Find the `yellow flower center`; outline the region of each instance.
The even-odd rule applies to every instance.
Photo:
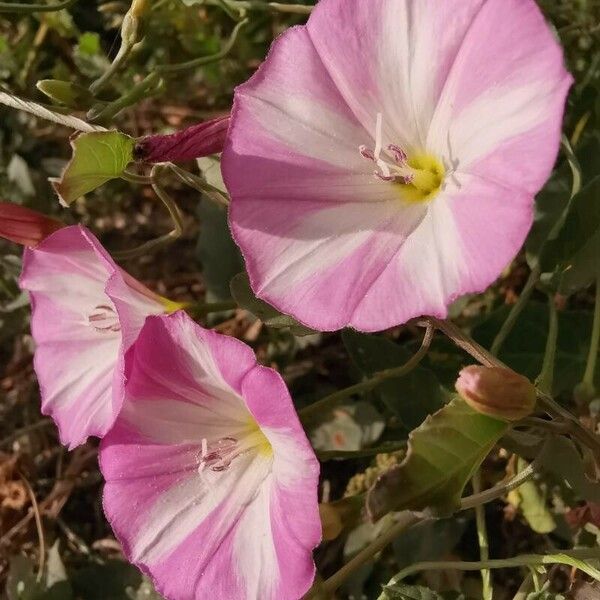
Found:
[[[375,148],[372,150],[363,145],[359,149],[362,156],[376,164],[375,176],[381,180],[389,183],[398,187],[402,199],[409,202],[427,202],[433,200],[443,187],[446,171],[444,164],[436,157],[425,152],[417,152],[409,155],[400,147],[394,144],[390,144],[384,149],[383,144],[382,125],[383,121],[381,113],[378,113],[377,118],[375,136]]]

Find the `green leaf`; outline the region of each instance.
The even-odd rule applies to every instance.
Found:
[[[397,568],[401,569],[411,564],[423,561],[433,561],[440,560],[446,557],[455,549],[466,529],[467,519],[463,516],[446,519],[427,520],[414,525],[402,533],[394,540],[393,545]]]
[[[543,267],[547,270],[549,266],[558,265],[552,282],[561,294],[569,295],[587,287],[594,282],[598,274],[598,256],[600,256],[600,176],[598,176],[574,197],[564,225],[557,239],[550,243]]]
[[[446,394],[433,372],[418,365],[413,371],[402,377],[385,381],[378,386],[374,393],[400,420],[408,432],[421,424],[427,416],[437,411],[445,404]],[[374,373],[382,370],[401,366],[411,358],[412,353],[392,341],[381,336],[366,335],[347,329],[342,336],[344,344],[353,362],[365,377],[371,377]]]
[[[547,305],[543,303],[529,302],[503,346],[498,357],[511,368],[533,380],[537,377],[542,367],[549,324]],[[582,379],[588,354],[593,320],[591,312],[575,311],[564,311],[559,314],[559,330],[553,388],[553,393],[557,395],[565,391],[571,391]],[[472,330],[474,339],[485,347],[490,347],[495,336],[508,315],[509,307],[503,307],[492,313]]]
[[[102,565],[90,565],[75,572],[72,577],[72,583],[76,596],[90,600],[131,600],[130,589],[137,590],[142,583],[142,576],[138,569],[126,562],[116,561],[109,561]]]
[[[227,221],[227,213],[225,209],[208,200],[203,199],[198,209],[201,226],[197,247],[197,255],[202,265],[202,272],[207,291],[207,302],[231,300],[230,283],[231,279],[243,268],[243,262],[239,251],[232,238]]]
[[[77,46],[78,50],[81,54],[89,56],[93,56],[100,53],[101,48],[100,37],[99,33],[91,32],[85,32],[79,37]]]
[[[571,170],[566,160],[561,167],[556,171],[543,189],[536,198],[534,223],[526,243],[527,261],[532,269],[539,263],[547,240],[556,223],[560,219],[568,205],[571,194],[572,185],[571,178]]]
[[[135,145],[135,139],[117,131],[101,131],[81,134],[72,139],[73,156],[60,179],[51,179],[52,184],[59,197],[61,204],[66,207],[79,198],[99,187],[108,181],[121,176],[127,167],[133,160],[133,153]]]
[[[10,559],[10,564],[6,588],[6,592],[8,600],[36,600],[40,594],[44,591],[42,584],[37,582],[37,579],[34,573],[35,565],[30,559],[19,555]]]
[[[247,273],[239,273],[232,279],[230,284],[231,294],[240,307],[249,311],[262,321],[268,326],[275,328],[289,328],[293,334],[299,336],[312,335],[317,332],[301,324],[290,316],[283,314],[266,302],[256,297],[251,288]]]
[[[476,412],[460,399],[456,399],[429,418],[409,435],[409,450],[406,458],[400,466],[389,471],[380,478],[367,496],[367,510],[372,518],[377,519],[389,512],[408,509],[418,511],[429,507],[439,514],[449,514],[458,508],[464,488],[474,473],[497,442],[508,429],[508,424]]]
[[[583,458],[572,441],[562,436],[556,436],[547,440],[540,458],[540,466],[543,471],[552,475],[561,482],[566,482],[567,486],[581,499],[594,503],[600,503],[600,482],[594,481],[588,478],[585,471]]]

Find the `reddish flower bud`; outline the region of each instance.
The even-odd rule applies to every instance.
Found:
[[[182,162],[222,152],[229,127],[230,115],[218,118],[195,125],[170,135],[154,135],[143,138],[138,142],[135,151],[135,159],[149,163],[174,162]]]
[[[63,223],[38,212],[13,203],[0,202],[0,237],[25,246],[33,247],[60,228],[64,227]]]
[[[496,367],[492,368],[472,365],[465,368],[461,371],[455,385],[457,392],[472,408],[479,412],[490,416],[508,421],[520,420],[533,412],[536,402],[536,391],[532,383],[525,377],[507,368]]]

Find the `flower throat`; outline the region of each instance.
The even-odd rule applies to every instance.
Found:
[[[440,160],[433,156],[425,153],[418,153],[410,156],[399,146],[390,143],[384,152],[382,138],[382,114],[378,112],[376,121],[375,149],[371,150],[365,144],[358,148],[363,157],[375,163],[377,167],[374,174],[377,178],[398,186],[401,197],[410,202],[427,202],[433,200],[441,189],[445,175],[445,169]]]

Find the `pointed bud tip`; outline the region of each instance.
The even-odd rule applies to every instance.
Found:
[[[525,377],[507,368],[497,367],[487,367],[471,365],[461,371],[455,385],[457,392],[465,402],[475,410],[486,415],[508,421],[517,421],[529,415],[534,411],[536,402],[536,391],[534,385]]]
[[[38,212],[13,203],[0,202],[0,237],[21,245],[29,247],[34,247],[50,235],[65,225],[63,223]]]

